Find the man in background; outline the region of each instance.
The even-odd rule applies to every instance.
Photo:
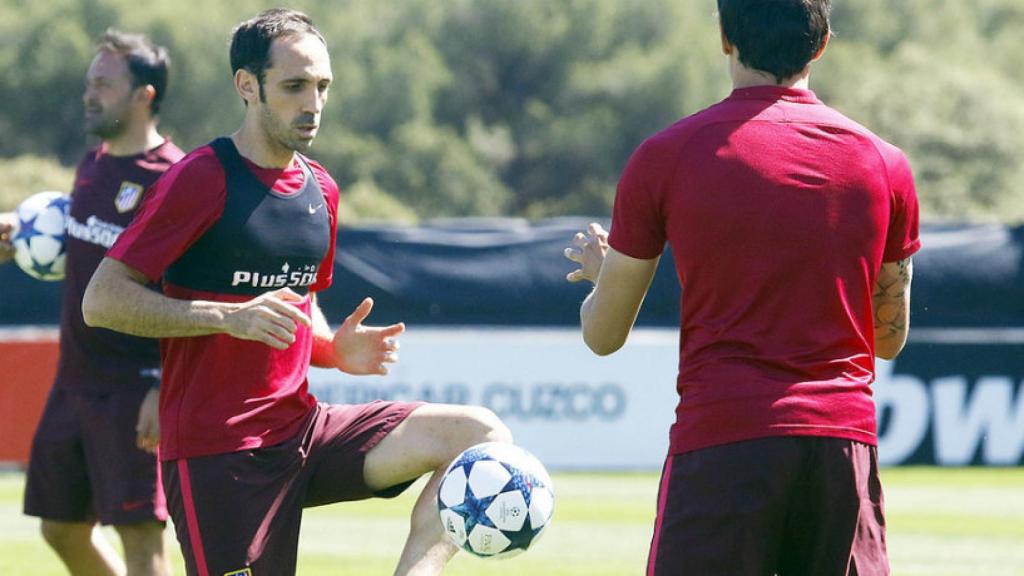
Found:
[[[877,455],[876,417],[871,388],[875,357],[894,358],[908,337],[911,256],[918,248],[918,206],[910,167],[901,151],[825,105],[808,88],[809,64],[821,57],[829,38],[829,0],[718,0],[722,48],[729,60],[734,89],[727,99],[648,138],[633,154],[618,184],[610,236],[597,223],[575,237],[565,256],[582,266],[567,277],[596,283],[580,310],[586,345],[602,356],[620,349],[632,328],[666,242],[671,246],[682,292],[677,412],[659,491],[658,510],[647,570],[647,575],[706,574],[755,575],[881,575],[889,573]]]
[[[133,218],[149,186],[184,154],[157,131],[158,115],[167,88],[169,60],[166,50],[142,35],[109,30],[99,38],[97,52],[87,73],[84,96],[86,132],[99,138],[99,147],[88,151],[77,167],[66,232],[66,280],[63,290],[60,330],[60,353],[57,375],[33,441],[25,493],[24,512],[40,518],[43,537],[74,575],[162,575],[171,573],[163,535],[167,514],[155,456],[158,444],[159,342],[86,326],[82,319],[81,302],[88,283],[108,248]],[[0,215],[0,261],[9,260],[13,253],[10,235],[13,214]],[[123,561],[96,525],[113,525],[122,540],[125,556]]]

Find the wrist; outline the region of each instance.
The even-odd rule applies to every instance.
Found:
[[[340,364],[337,352],[334,346],[333,335],[318,334],[314,332],[311,353],[311,365],[323,368],[340,368]]]
[[[239,309],[240,305],[235,303],[204,301],[195,301],[193,304],[193,310],[198,313],[199,321],[203,326],[217,333],[231,334],[229,319],[232,313]]]

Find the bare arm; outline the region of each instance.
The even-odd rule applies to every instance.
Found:
[[[875,355],[884,359],[893,359],[899,354],[906,342],[909,328],[910,293],[913,270],[912,260],[907,258],[899,261],[883,263],[876,282],[872,298],[873,304],[875,340]]]
[[[595,288],[582,304],[580,312],[584,341],[592,351],[599,355],[608,355],[620,349],[628,337],[656,270],[660,258],[637,259],[620,253],[607,246],[607,233],[598,224],[590,224],[587,234],[577,234],[573,241],[574,247],[567,248],[565,252],[566,257],[581,264],[581,268],[570,273],[566,278],[571,281],[589,280],[595,283]]]
[[[169,298],[146,287],[147,279],[142,273],[114,259],[104,258],[91,280],[83,297],[82,310],[85,321],[89,326],[106,328],[138,336],[159,338],[196,336],[223,333],[242,339],[259,341],[277,349],[284,349],[294,342],[297,323],[310,325],[310,319],[290,303],[302,300],[300,296],[287,289],[271,292],[242,303],[226,303],[196,300],[181,300]]]

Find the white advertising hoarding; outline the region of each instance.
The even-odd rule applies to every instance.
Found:
[[[517,443],[534,453],[551,468],[659,469],[667,451],[669,427],[674,420],[678,333],[674,330],[636,330],[625,347],[610,357],[596,357],[584,344],[578,330],[470,329],[411,329],[401,337],[400,360],[387,376],[348,376],[335,370],[311,369],[310,387],[321,401],[344,403],[366,402],[378,398],[484,405],[497,413],[511,429]]]
[[[553,469],[660,469],[667,451],[669,427],[674,420],[678,332],[673,329],[638,329],[620,351],[608,357],[597,357],[586,348],[576,329],[412,329],[401,340],[400,361],[386,377],[352,377],[333,370],[313,369],[310,374],[311,389],[323,401],[343,403],[365,402],[379,398],[483,405],[495,411],[513,431],[517,443],[533,452]],[[897,362],[878,361],[874,393],[879,412],[879,454],[882,464],[919,463],[949,465],[1019,465],[1024,459],[1024,383],[1019,378],[1024,330],[919,330]]]

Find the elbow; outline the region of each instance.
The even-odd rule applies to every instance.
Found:
[[[898,356],[904,347],[906,341],[905,337],[901,339],[887,339],[882,342],[875,341],[875,356],[885,360],[893,360]]]
[[[100,327],[100,317],[101,319],[100,309],[92,299],[88,297],[88,291],[83,299],[81,307],[81,311],[84,323],[88,326],[93,328]]]
[[[619,350],[625,342],[625,338],[614,338],[600,337],[584,332],[584,341],[590,350],[598,356],[607,356]]]
[[[108,328],[105,318],[106,316],[105,312],[106,308],[102,301],[98,296],[91,281],[83,296],[81,308],[84,323],[88,326],[94,328]]]

